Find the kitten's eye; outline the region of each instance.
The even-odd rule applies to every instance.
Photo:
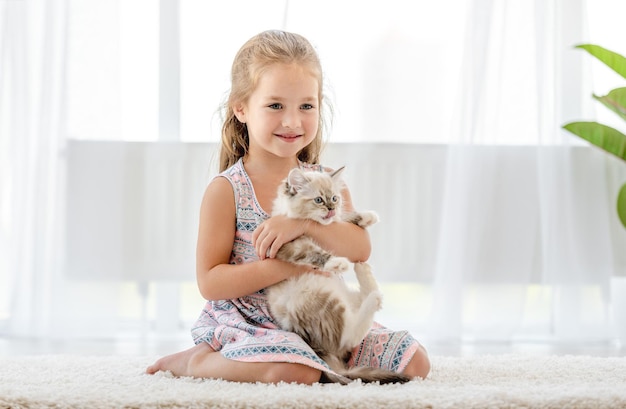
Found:
[[[319,197],[319,196],[315,198],[314,201],[317,204],[322,204],[323,202],[323,201],[322,197]]]
[[[331,199],[331,200],[333,203],[337,203],[339,201],[339,197],[336,195],[334,195]]]

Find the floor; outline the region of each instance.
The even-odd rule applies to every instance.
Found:
[[[130,336],[113,339],[56,339],[0,338],[0,357],[54,354],[99,355],[160,356],[168,354],[191,347],[192,343],[188,333],[181,333],[171,336],[150,334],[143,336]],[[618,342],[594,342],[579,344],[553,344],[537,342],[516,343],[498,342],[423,342],[431,355],[456,356],[472,356],[490,354],[570,355],[584,355],[605,357],[614,356],[626,356],[626,344]]]
[[[88,338],[68,339],[43,339],[21,338],[0,338],[0,357],[7,356],[61,354],[92,355],[118,355],[141,356],[161,356],[182,350],[194,346],[188,334],[181,334],[173,336],[158,336],[154,335],[121,337],[108,339],[99,338],[95,339]]]

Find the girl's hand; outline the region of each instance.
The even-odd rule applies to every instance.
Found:
[[[271,258],[275,258],[279,250],[284,244],[293,240],[305,233],[307,225],[311,221],[291,218],[283,215],[278,215],[270,218],[257,227],[252,236],[252,242],[257,252],[259,259]]]

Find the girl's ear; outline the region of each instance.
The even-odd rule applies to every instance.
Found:
[[[235,116],[241,123],[245,123],[246,121],[245,111],[245,107],[243,103],[236,103],[233,107],[233,111]]]

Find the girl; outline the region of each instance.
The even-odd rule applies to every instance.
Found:
[[[306,39],[299,35],[281,31],[266,31],[255,36],[243,45],[234,59],[231,75],[231,92],[227,102],[220,156],[220,174],[207,187],[201,204],[197,251],[197,281],[201,294],[208,301],[192,330],[195,347],[162,358],[146,369],[148,374],[170,370],[174,375],[224,379],[229,381],[278,383],[282,381],[309,384],[317,382],[328,367],[298,335],[279,329],[269,314],[263,288],[305,272],[323,273],[275,259],[276,254],[283,244],[305,234],[336,255],[346,257],[354,262],[367,260],[370,254],[370,240],[366,230],[348,222],[335,222],[325,226],[311,222],[299,221],[282,216],[269,217],[278,186],[292,168],[320,169],[318,162],[322,144],[322,71],[317,53]],[[425,349],[405,331],[392,331],[376,325],[352,355],[349,365],[376,366],[404,373],[411,377],[426,377],[431,367]],[[353,210],[347,189],[343,194],[348,211]]]

